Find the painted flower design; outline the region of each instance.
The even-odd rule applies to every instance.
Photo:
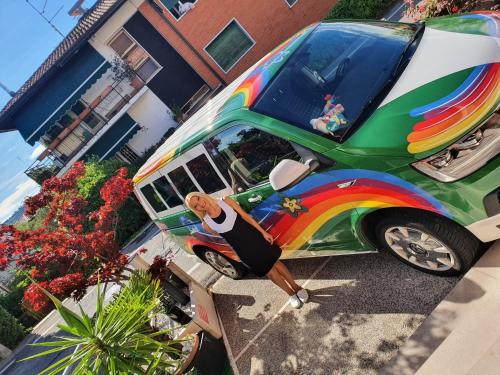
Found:
[[[307,208],[302,206],[300,198],[293,198],[285,197],[282,203],[282,207],[288,210],[288,212],[292,217],[296,217],[297,216],[299,212],[307,212]]]

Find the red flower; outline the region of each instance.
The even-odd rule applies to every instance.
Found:
[[[453,6],[451,10],[453,14],[454,13],[458,13],[460,11],[459,7],[455,5],[456,6]]]

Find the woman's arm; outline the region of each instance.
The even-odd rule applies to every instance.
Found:
[[[215,231],[208,226],[203,220],[202,222],[202,226],[205,230],[206,231],[216,236],[220,236],[220,234]]]
[[[243,209],[241,207],[237,202],[228,197],[224,197],[223,199],[225,203],[226,203],[230,206],[239,214],[240,214],[242,218],[254,227],[264,236],[266,240],[272,244],[273,242],[273,237],[261,227],[259,223],[250,215]]]

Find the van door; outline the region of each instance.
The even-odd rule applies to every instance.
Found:
[[[357,215],[355,209],[345,216],[332,218],[334,220],[319,220],[329,213],[325,206],[318,210],[318,200],[324,199],[324,193],[318,180],[321,175],[335,168],[334,162],[303,147],[271,134],[247,125],[235,125],[211,137],[205,142],[205,146],[234,191],[233,198],[260,223],[262,227],[271,233],[284,251],[283,257],[330,255],[329,250],[336,254],[340,250],[352,250],[354,245],[358,242],[354,234],[353,221],[349,215]],[[283,159],[303,161],[312,157],[320,163],[320,168],[315,172],[287,191],[276,193],[268,182],[269,173]],[[327,175],[322,180],[327,181]],[[315,207],[311,211],[308,207]]]

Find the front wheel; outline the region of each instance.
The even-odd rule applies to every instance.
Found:
[[[405,263],[419,270],[436,275],[448,276],[460,274],[468,270],[474,263],[479,252],[480,242],[464,228],[453,222],[435,215],[418,212],[382,218],[376,226],[376,235],[379,242],[387,250]]]
[[[200,255],[202,259],[218,272],[235,280],[241,279],[245,275],[247,271],[246,267],[240,263],[233,260],[218,252],[208,248],[202,250]]]

